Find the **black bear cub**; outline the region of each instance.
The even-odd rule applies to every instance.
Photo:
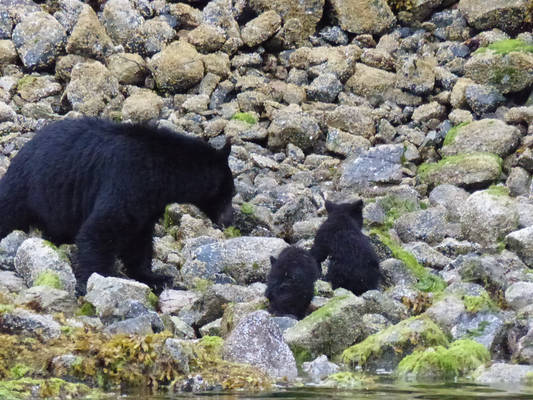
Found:
[[[329,201],[324,202],[329,217],[320,227],[316,235],[311,253],[320,265],[329,255],[331,260],[326,276],[326,280],[331,282],[333,289],[341,287],[349,290],[358,295],[372,289],[376,289],[381,278],[378,259],[368,239],[361,231],[363,220],[362,214],[363,204],[362,199],[351,203],[336,204]]]
[[[309,252],[294,246],[285,248],[279,255],[278,258],[270,257],[271,263],[271,269],[267,281],[267,287],[265,295],[269,300],[270,304],[269,309],[270,313],[281,316],[286,315],[291,315],[295,316],[299,319],[303,318],[314,294],[314,283],[321,274],[319,271],[319,266]]]
[[[151,271],[153,229],[156,222],[163,213],[166,205],[173,202],[191,203],[197,206],[215,223],[223,225],[231,224],[233,214],[231,203],[234,190],[233,178],[227,161],[232,146],[229,142],[219,151],[199,139],[177,134],[169,130],[134,124],[120,124],[96,118],[81,118],[58,121],[43,128],[15,156],[0,183],[0,239],[15,229],[27,230],[31,225],[40,228],[48,239],[57,244],[75,242],[79,250],[77,272],[78,290],[83,294],[88,277],[95,271],[106,276],[111,273],[116,255],[121,259],[129,277],[146,283],[157,291],[161,290],[168,279]]]

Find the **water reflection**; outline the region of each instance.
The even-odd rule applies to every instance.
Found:
[[[281,389],[273,392],[245,393],[227,393],[213,392],[189,394],[183,393],[156,396],[133,394],[116,397],[125,400],[166,400],[187,399],[210,400],[262,400],[273,399],[294,400],[309,399],[372,400],[385,399],[389,400],[434,399],[442,400],[461,399],[533,399],[533,388],[513,385],[496,387],[485,386],[468,383],[422,384],[397,384],[384,384],[376,385],[371,388],[346,390],[305,387],[293,389]]]

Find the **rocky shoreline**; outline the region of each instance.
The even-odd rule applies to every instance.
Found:
[[[237,192],[232,202],[237,210],[235,225],[221,232],[192,206],[170,204],[155,231],[153,269],[174,276],[175,287],[155,296],[147,286],[129,279],[92,275],[85,298],[75,298],[72,268],[76,250],[71,244],[58,247],[40,238],[39,232],[13,232],[0,242],[0,398],[107,396],[106,392],[141,386],[155,391],[262,390],[278,385],[312,384],[328,387],[353,387],[371,383],[376,371],[403,380],[446,380],[462,378],[485,384],[531,384],[533,375],[533,9],[529,0],[301,0],[226,0],[174,2],[162,0],[55,1],[1,0],[0,5],[0,174],[4,173],[16,152],[45,124],[65,117],[98,116],[118,121],[148,122],[207,139],[213,146],[222,146],[228,136],[234,142],[229,160]],[[385,280],[380,288],[357,296],[318,280],[309,316],[301,320],[269,316],[264,291],[271,257],[292,243],[308,249],[320,224],[325,220],[324,200],[346,201],[363,197],[365,230],[375,246]]]

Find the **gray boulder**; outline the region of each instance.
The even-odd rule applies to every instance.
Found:
[[[268,129],[268,146],[274,148],[285,147],[289,142],[303,149],[308,149],[314,145],[321,133],[319,125],[311,115],[305,112],[296,104],[292,104],[273,112],[272,117],[272,121]]]
[[[476,29],[481,31],[496,28],[509,32],[514,31],[524,25],[527,12],[527,0],[495,0],[488,2],[481,0],[460,0],[458,8],[465,17],[470,25]]]
[[[331,3],[333,16],[343,30],[353,33],[360,34],[380,34],[392,27],[396,20],[395,16],[389,7],[386,1],[383,0],[371,2],[356,0],[332,0]]]
[[[455,237],[459,236],[459,225],[448,223],[446,216],[446,211],[444,207],[438,206],[405,214],[399,217],[394,223],[394,227],[402,241],[406,242],[421,241],[429,243],[435,243],[439,242],[446,237]]]
[[[522,260],[528,267],[533,268],[533,226],[529,226],[529,227],[513,232],[509,234],[504,238],[510,250],[514,251]]]
[[[533,372],[533,366],[529,365],[519,365],[496,362],[487,367],[482,367],[476,371],[476,375],[475,382],[481,384],[490,384],[497,385],[508,384],[527,383],[529,378]]]
[[[505,292],[505,298],[506,302],[510,305],[512,309],[517,311],[529,305],[533,304],[533,282],[528,282],[520,281],[515,283],[514,283],[507,288]]]
[[[132,3],[128,0],[110,0],[105,3],[102,15],[102,22],[106,29],[107,33],[116,44],[120,44],[126,47],[128,41],[134,34],[136,30],[144,21],[139,12],[134,8]]]
[[[16,253],[21,244],[29,237],[25,232],[19,231],[14,231],[0,241],[0,268],[10,270],[14,270],[15,266],[14,264]]]
[[[34,286],[20,293],[15,300],[15,304],[20,305],[26,305],[43,311],[46,313],[61,313],[70,314],[74,312],[77,306],[75,297],[67,291],[45,286]]]
[[[24,336],[37,338],[45,342],[58,338],[61,334],[61,325],[53,319],[50,315],[43,315],[34,313],[24,309],[17,309],[9,312],[5,312],[0,315],[0,332],[15,335],[24,335]]]
[[[340,370],[339,366],[329,361],[326,355],[322,355],[310,362],[304,362],[302,365],[302,371],[315,383],[317,383]]]

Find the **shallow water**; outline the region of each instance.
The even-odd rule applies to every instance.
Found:
[[[468,383],[447,384],[382,384],[374,385],[370,388],[344,390],[307,387],[302,388],[282,389],[276,391],[251,393],[247,392],[236,392],[232,393],[216,392],[197,393],[193,394],[183,393],[153,396],[137,394],[117,395],[117,399],[130,400],[163,400],[186,399],[221,400],[257,400],[278,399],[289,400],[312,399],[355,399],[374,400],[381,399],[396,400],[419,399],[516,399],[533,399],[533,387],[511,385],[494,387]]]

